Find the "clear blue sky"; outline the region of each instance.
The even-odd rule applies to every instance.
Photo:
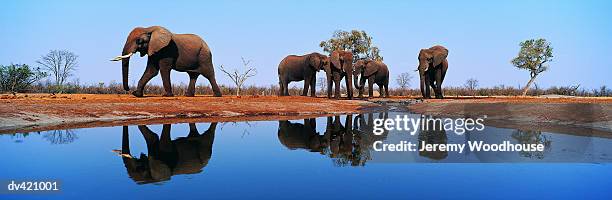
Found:
[[[528,72],[516,69],[508,62],[518,53],[518,42],[528,39],[544,37],[554,46],[554,58],[549,71],[542,74],[536,81],[541,86],[580,84],[587,88],[594,88],[604,85],[610,86],[611,64],[609,60],[612,44],[612,3],[608,1],[427,1],[218,1],[211,2],[163,1],[105,1],[96,2],[74,1],[17,1],[3,2],[0,8],[0,64],[23,63],[34,65],[38,58],[52,49],[67,49],[79,55],[79,67],[75,77],[83,83],[109,82],[113,80],[120,82],[121,78],[120,63],[107,61],[120,53],[128,33],[136,26],[162,25],[175,33],[194,33],[200,35],[212,48],[214,66],[240,67],[240,57],[251,58],[258,71],[258,75],[246,84],[264,85],[277,84],[277,64],[287,54],[303,54],[316,51],[321,52],[318,42],[329,38],[335,29],[361,29],[370,33],[390,69],[392,78],[403,72],[410,72],[416,77],[417,56],[419,49],[441,44],[449,49],[449,68],[446,85],[462,85],[468,77],[478,79],[482,87],[502,84],[516,86],[525,84],[528,79]],[[130,82],[136,82],[144,70],[145,58],[134,57],[130,70]],[[175,83],[188,81],[187,74],[174,71],[171,78]],[[222,85],[231,83],[217,69],[217,79]],[[160,84],[159,76],[153,79],[151,83]],[[413,78],[412,87],[416,87],[418,78]],[[208,83],[202,76],[198,83]]]

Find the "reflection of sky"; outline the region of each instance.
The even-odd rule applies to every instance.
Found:
[[[320,198],[362,198],[405,197],[472,198],[478,196],[489,199],[540,196],[546,198],[602,198],[609,194],[609,186],[612,182],[612,167],[608,164],[475,164],[393,163],[369,162],[363,167],[334,167],[329,157],[304,150],[287,150],[277,139],[278,121],[267,122],[218,124],[213,147],[212,157],[202,173],[197,174],[173,176],[170,180],[161,184],[137,185],[128,176],[121,160],[112,150],[121,148],[121,127],[95,128],[74,130],[78,137],[73,143],[52,145],[40,135],[34,133],[24,138],[22,143],[15,143],[9,135],[0,135],[0,151],[3,155],[0,161],[0,178],[51,178],[63,180],[65,190],[61,195],[45,196],[45,198],[60,198],[77,195],[87,195],[91,197],[118,198],[136,197],[141,199],[170,197],[175,198],[229,198],[236,197],[299,198],[316,196]],[[129,126],[132,155],[147,151],[142,136],[135,126]],[[550,133],[545,133],[553,138],[553,148],[571,144],[572,136],[554,136]],[[172,138],[186,136],[188,131],[187,124],[172,125]],[[611,146],[609,140],[591,139],[594,148]],[[487,127],[487,135],[505,135],[509,131]],[[317,123],[317,133],[325,132],[326,118],[318,118]],[[197,129],[202,132],[208,128],[209,123],[200,123]],[[449,142],[462,142],[461,138],[449,135]],[[161,133],[161,125],[148,126],[155,132]],[[449,158],[461,159],[455,155],[449,154]],[[299,123],[303,120],[292,120]]]
[[[268,75],[276,75],[277,65],[283,57],[290,54],[302,54],[320,50],[319,41],[329,38],[335,29],[364,29],[373,37],[374,44],[379,46],[393,78],[403,72],[412,72],[417,63],[416,57],[419,50],[437,44],[445,45],[450,51],[449,57],[450,69],[444,84],[460,86],[469,78],[477,78],[481,86],[491,86],[501,84],[513,86],[524,85],[528,79],[528,73],[511,67],[510,60],[517,54],[519,41],[541,37],[548,39],[554,46],[554,57],[550,70],[537,79],[538,86],[564,85],[578,84],[587,89],[609,84],[610,64],[601,61],[603,52],[609,52],[612,41],[611,1],[605,1],[468,1],[316,1],[207,1],[203,2],[133,1],[15,1],[4,2],[0,8],[0,27],[4,27],[0,34],[0,64],[23,63],[34,65],[37,58],[51,49],[68,49],[79,55],[80,68],[76,74],[82,83],[96,84],[100,82],[121,81],[120,64],[107,61],[120,52],[129,31],[136,26],[162,25],[177,33],[195,33],[201,35],[212,49],[215,66],[241,67],[240,56],[253,60],[259,74],[247,83],[265,86],[278,83]],[[133,59],[130,80],[137,81],[143,71],[146,58]],[[172,81],[187,83],[187,74],[173,72]],[[221,76],[216,79],[222,84],[231,84],[228,78]],[[153,78],[152,83],[161,84],[160,78]],[[411,85],[417,85],[417,80],[413,79]],[[301,88],[300,82],[291,84]],[[204,80],[199,81],[203,84],[209,84]]]

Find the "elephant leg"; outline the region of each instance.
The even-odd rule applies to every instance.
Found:
[[[327,96],[330,100],[332,97],[332,90],[333,76],[331,75],[327,75]]]
[[[388,89],[388,82],[384,84],[385,91],[385,95],[388,99],[390,96]]]
[[[192,72],[188,72],[190,79],[190,80],[188,88],[186,95],[186,96],[191,97],[195,96],[195,87],[199,73]]]
[[[122,146],[121,153],[124,154],[128,154],[129,156],[130,152],[129,141],[129,137],[128,126],[123,126],[122,135]]]
[[[159,73],[159,70],[152,59],[149,59],[147,66],[144,73],[140,79],[138,83],[137,88],[132,94],[137,97],[142,97],[144,92],[144,88],[146,84],[149,81]]]
[[[279,79],[279,91],[278,95],[281,96],[285,96],[284,93],[284,85],[283,81]]]
[[[306,76],[304,80],[304,85],[302,93],[301,97],[302,96],[307,96],[308,90],[309,90],[310,82],[311,81],[309,76]]]
[[[159,158],[159,139],[157,135],[146,126],[142,125],[139,125],[138,128],[145,140],[147,147],[148,154],[152,157]]]
[[[202,67],[205,69],[200,70],[202,75],[207,79],[209,80],[211,87],[213,91],[213,95],[216,97],[220,97],[222,96],[221,91],[216,81],[214,72],[211,65],[211,67]],[[208,69],[209,68],[211,69]]]
[[[435,96],[437,99],[441,99],[443,98],[442,91],[442,86],[441,88],[442,82],[442,70],[440,69],[438,70],[436,70],[435,79],[435,81],[436,83],[434,88]]]
[[[426,76],[425,74],[425,81],[424,79],[425,84],[424,93],[424,98],[428,99],[431,98],[430,90],[431,84],[430,78],[431,80],[431,78],[428,73]]]
[[[189,123],[189,130],[188,137],[194,137],[199,135],[199,132],[198,131],[195,123]]]
[[[353,97],[353,89],[352,84],[353,84],[351,72],[347,72],[345,79],[346,86],[347,91],[347,95],[348,99],[352,99]]]
[[[359,98],[363,98],[363,93],[365,88],[366,78],[363,76],[361,76],[359,85],[361,86],[358,88],[359,94]]]
[[[335,94],[334,94],[336,99],[339,99],[341,95],[340,94],[341,84],[340,86],[341,78],[343,78],[339,75],[335,76],[334,77],[335,90]]]
[[[212,89],[215,97],[221,97],[222,95],[221,91],[218,85],[217,84],[215,77],[214,67],[212,61],[212,56],[209,51],[205,52],[201,51],[199,59],[199,68],[200,74],[202,74],[205,78],[209,80]]]
[[[384,92],[384,88],[383,84],[377,84],[377,85],[379,88],[379,97],[382,98],[384,97],[384,93],[382,92]]]
[[[162,129],[162,133],[160,137],[160,151],[166,153],[171,152],[173,151],[172,147],[171,130],[171,125],[169,124],[164,124]]]
[[[368,92],[369,98],[372,98],[373,96],[373,92],[374,78],[375,78],[374,76],[370,76],[369,78],[368,76]]]
[[[168,59],[164,59],[160,61],[160,72],[165,92],[164,97],[169,97],[173,96],[172,89],[172,87],[170,77],[171,67],[171,63]]]
[[[284,94],[285,96],[289,96],[288,87],[289,82],[287,82],[286,84],[285,82],[284,89]]]
[[[311,83],[310,87],[311,91],[311,97],[316,97],[316,74],[311,77],[311,82],[309,83]]]

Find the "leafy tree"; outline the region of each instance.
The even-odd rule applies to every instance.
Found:
[[[6,66],[0,65],[0,90],[14,93],[26,91],[33,83],[47,76],[45,72],[41,71],[40,68],[31,68],[25,64],[13,64]]]
[[[378,47],[372,45],[372,37],[368,35],[365,31],[353,30],[349,32],[341,30],[336,30],[333,34],[331,39],[325,41],[321,41],[319,46],[322,47],[324,52],[330,53],[336,50],[342,50],[349,51],[353,53],[353,61],[355,62],[360,59],[383,60],[383,56],[380,56],[380,51]]]
[[[50,52],[43,56],[36,62],[49,72],[52,77],[54,78],[56,87],[61,93],[62,87],[66,81],[72,74],[78,66],[77,60],[78,56],[72,52],[65,50],[51,50]]]
[[[547,70],[549,66],[545,64],[553,59],[552,50],[551,44],[544,39],[530,39],[520,43],[521,48],[518,54],[519,55],[510,61],[516,67],[520,69],[524,69],[530,71],[530,79],[523,89],[522,95],[525,96],[530,86],[539,74]]]

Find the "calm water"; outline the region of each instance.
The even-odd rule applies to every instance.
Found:
[[[555,133],[486,127],[484,131],[463,134],[420,132],[412,136],[407,132],[393,131],[377,136],[372,134],[372,121],[376,118],[392,118],[399,113],[390,112],[360,115],[329,117],[305,120],[183,124],[93,128],[42,132],[38,133],[0,135],[0,151],[3,155],[0,161],[0,180],[24,179],[61,181],[63,191],[57,194],[13,195],[0,194],[0,198],[105,198],[128,198],[149,199],[172,198],[274,198],[278,199],[395,198],[492,198],[513,199],[538,198],[542,199],[573,198],[612,199],[612,164],[612,138],[577,136],[585,134]],[[426,153],[408,152],[376,152],[372,150],[372,143],[379,140],[391,143],[407,140],[429,143],[465,143],[478,140],[496,144],[506,140],[516,143],[536,143],[545,145],[544,152],[430,152]]]

